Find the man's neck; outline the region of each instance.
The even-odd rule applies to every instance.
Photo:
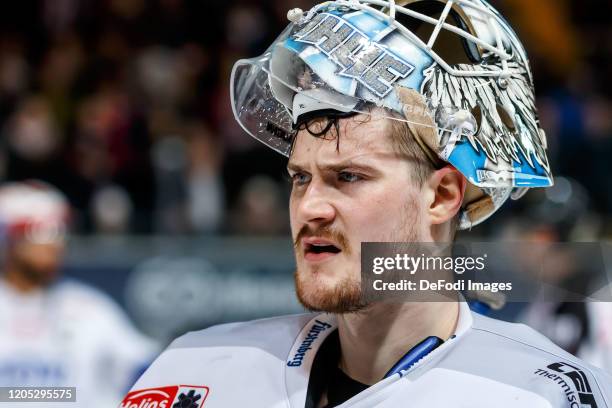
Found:
[[[390,368],[411,348],[429,336],[436,336],[444,340],[448,339],[454,332],[458,319],[459,305],[455,302],[422,303],[377,303],[360,312],[338,315],[338,327],[341,351],[340,368],[351,378],[362,383],[371,385],[381,380]]]

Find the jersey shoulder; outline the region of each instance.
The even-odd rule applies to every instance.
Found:
[[[75,279],[69,278],[65,278],[53,285],[50,289],[50,295],[58,301],[71,306],[78,306],[85,309],[89,312],[92,310],[103,310],[115,312],[119,307],[114,299],[104,292],[90,285]]]
[[[559,347],[546,337],[532,328],[524,324],[518,323],[513,323],[484,316],[474,313],[474,318],[472,330],[482,336],[487,336],[500,342],[506,346],[517,345],[527,346],[534,354],[549,354],[564,358],[576,359],[577,358]]]
[[[251,321],[222,324],[214,326],[201,330],[187,333],[171,343],[168,349],[218,347],[241,347],[256,348],[276,353],[281,349],[290,348],[303,327],[317,314],[296,314],[255,320]]]
[[[523,383],[526,378],[532,378],[529,383],[534,384],[541,380],[542,384],[547,384],[546,388],[559,388],[560,384],[567,384],[585,395],[593,395],[594,399],[606,401],[607,406],[612,406],[612,376],[606,372],[585,362],[577,357],[563,350],[543,335],[525,324],[511,323],[474,314],[474,320],[467,344],[471,350],[466,354],[478,357],[482,361],[487,361],[480,366],[492,376],[503,378],[505,381]],[[529,388],[525,383],[523,388]],[[539,381],[532,381],[535,377]]]
[[[141,334],[135,327],[125,311],[121,307],[118,302],[109,295],[101,290],[82,282],[72,279],[63,279],[52,287],[49,295],[57,306],[58,312],[63,319],[88,331],[100,339],[104,339],[104,343],[113,344],[115,349],[121,344],[121,348],[140,349],[140,352],[131,352],[136,356],[147,355],[141,358],[150,359],[150,355],[158,352],[159,347],[155,342]]]
[[[281,390],[283,377],[278,375],[280,368],[284,366],[293,344],[300,333],[314,315],[302,314],[269,318],[245,322],[223,324],[188,333],[174,340],[158,357],[132,388],[135,390],[156,387],[167,384],[198,384],[203,381],[207,386],[215,388],[219,395],[232,396],[232,388],[237,384],[248,384],[252,388],[256,382],[260,388],[272,387],[276,390]],[[228,377],[232,378],[231,382],[226,381]],[[219,391],[226,390],[225,394]]]

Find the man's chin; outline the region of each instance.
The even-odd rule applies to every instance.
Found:
[[[366,307],[361,295],[361,287],[358,281],[348,278],[343,279],[331,278],[319,273],[305,272],[299,270],[295,272],[295,280],[296,292],[298,299],[303,306],[310,311],[334,313],[336,314],[356,312]]]

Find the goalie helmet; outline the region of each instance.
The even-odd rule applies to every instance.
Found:
[[[281,154],[288,156],[296,133],[296,125],[306,117],[326,116],[333,112],[340,114],[370,114],[374,108],[387,113],[388,119],[406,122],[420,145],[432,160],[450,163],[460,171],[469,182],[462,207],[459,229],[469,228],[485,220],[509,198],[518,199],[530,188],[551,186],[553,181],[547,157],[545,132],[540,128],[535,105],[532,75],[524,48],[508,24],[495,9],[483,0],[409,0],[401,2],[382,0],[338,0],[319,4],[306,13],[296,8],[288,13],[289,25],[261,57],[237,61],[232,71],[231,94],[234,115],[245,131]]]

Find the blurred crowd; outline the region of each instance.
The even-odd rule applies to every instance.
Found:
[[[222,1],[218,0],[23,0],[3,9],[0,18],[0,180],[42,179],[62,189],[76,210],[72,217],[76,232],[83,234],[151,233],[170,234],[273,234],[287,232],[286,203],[287,185],[283,179],[284,160],[249,138],[233,120],[229,99],[229,73],[235,59],[259,55],[287,23],[286,10],[297,6],[306,9],[315,2],[307,0]],[[571,177],[588,191],[590,210],[602,215],[602,231],[610,232],[609,214],[612,207],[612,189],[608,179],[609,159],[612,155],[612,85],[607,80],[612,40],[610,3],[593,0],[495,0],[522,36],[532,59],[542,125],[547,130],[554,173]]]

